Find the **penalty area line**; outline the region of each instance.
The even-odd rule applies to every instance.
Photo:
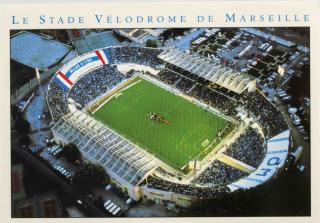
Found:
[[[96,109],[95,107],[95,110],[90,113],[93,115],[94,115],[96,111],[97,111],[102,107],[110,100],[114,97],[116,96],[120,96],[117,94],[122,94],[123,91],[133,86],[141,81],[141,79],[138,79],[140,80],[134,82],[123,88],[118,90],[119,91],[116,91],[109,97],[101,103],[99,105]]]

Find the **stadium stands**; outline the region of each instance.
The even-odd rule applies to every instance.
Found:
[[[255,171],[245,178],[239,180],[228,185],[229,189],[233,191],[240,189],[248,189],[264,183],[272,177],[277,174],[277,173],[284,164],[288,154],[289,144],[289,130],[286,130],[268,140],[267,141],[267,151],[262,163]]]
[[[219,109],[223,113],[235,117],[236,113],[235,109],[236,107],[236,101],[229,97],[213,89],[210,89],[207,87],[197,83],[197,82],[186,77],[182,74],[176,72],[166,68],[160,71],[157,76],[160,80],[178,89],[188,95],[195,98],[211,106]]]
[[[112,62],[108,52],[105,48],[104,50],[95,50],[95,51],[84,54],[78,57],[64,65],[59,71],[57,71],[55,76],[53,79],[53,81],[66,91],[71,89],[73,85],[82,75],[95,68],[106,64],[111,64]]]
[[[120,47],[112,47],[108,48],[108,51],[112,60],[114,64],[130,63],[134,63],[149,66],[155,68],[163,64],[162,63],[157,57],[162,51],[161,49],[148,48],[138,47],[132,47],[122,46]]]
[[[226,187],[225,186],[221,187],[217,186],[218,187],[196,187],[191,184],[180,184],[169,181],[153,176],[149,176],[147,179],[142,182],[140,186],[144,188],[150,188],[162,191],[170,192],[179,194],[186,195],[200,199],[210,198],[215,197],[223,196],[224,193],[228,193],[230,190]]]
[[[284,118],[278,108],[277,108],[265,97],[258,91],[254,92],[245,92],[241,101],[242,103],[250,114],[251,117],[255,117],[260,124],[260,126],[264,129],[264,133],[266,138],[270,138],[289,128]]]
[[[67,92],[63,90],[60,86],[55,83],[56,82],[51,81],[48,87],[47,96],[47,101],[49,108],[53,121],[58,121],[61,117],[69,112],[67,101],[68,95],[67,97]]]
[[[99,69],[94,70],[88,73],[79,79],[74,87],[70,90],[69,95],[74,101],[84,106],[91,102],[95,99],[99,97],[109,91],[116,86],[127,77],[118,72],[116,68],[108,66],[104,66]]]
[[[255,129],[254,129],[250,127],[249,128],[245,133],[241,134],[235,142],[229,146],[225,152],[225,154],[243,162],[247,164],[256,168],[257,168],[262,161],[265,155],[265,151],[264,142],[263,136]]]
[[[194,181],[195,183],[202,184],[208,184],[211,186],[219,186],[221,187],[232,182],[236,181],[245,176],[247,176],[247,173],[243,172],[225,164],[217,160],[214,160],[211,165],[200,174]]]

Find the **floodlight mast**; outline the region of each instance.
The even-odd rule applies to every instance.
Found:
[[[194,165],[193,170],[193,186],[195,183],[196,175],[197,169],[196,171],[197,166],[198,156],[196,157],[195,158],[193,162]]]
[[[40,74],[37,66],[35,70],[36,73],[36,77],[38,81],[39,89],[39,90],[41,97],[45,98],[44,97],[44,96],[41,86],[42,86],[41,83]]]
[[[38,67],[37,66],[35,70],[36,74],[36,77],[38,81],[39,89],[39,93],[41,98],[42,98],[47,102],[45,94],[43,91],[41,83],[41,79],[40,74]],[[45,108],[44,112],[45,110],[45,114],[46,113],[49,111]],[[52,114],[50,110],[49,109],[51,117],[52,119]]]

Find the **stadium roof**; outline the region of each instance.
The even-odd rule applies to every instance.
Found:
[[[34,68],[38,67],[40,70],[44,70],[52,65],[56,64],[58,62],[68,54],[72,49],[72,47],[54,40],[51,40],[39,35],[27,31],[23,31],[11,38],[10,42],[11,50],[11,59],[16,61],[29,67]]]
[[[159,165],[160,161],[153,156],[116,133],[85,113],[75,110],[76,111],[63,116],[52,129],[53,134],[57,134],[67,142],[73,142],[79,149],[84,157],[92,162],[97,163],[103,166],[108,174],[113,178],[127,185],[131,185],[136,186]]]
[[[249,87],[250,84],[255,82],[253,77],[247,74],[233,71],[232,69],[225,67],[207,58],[201,56],[195,53],[190,54],[183,51],[175,48],[164,50],[158,57],[166,62],[167,62],[183,69],[203,78],[208,80],[225,88],[239,94]]]

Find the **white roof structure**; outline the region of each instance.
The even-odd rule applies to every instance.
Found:
[[[67,143],[72,142],[77,146],[85,158],[104,167],[107,173],[114,179],[126,185],[136,186],[146,177],[159,165],[160,161],[149,153],[135,145],[115,132],[94,119],[89,115],[76,109],[75,111],[64,116],[60,119],[52,129],[53,135],[57,138],[61,139],[62,142]]]
[[[190,54],[175,48],[164,50],[158,57],[166,62],[174,65],[212,82],[221,86],[236,93],[241,94],[244,90],[252,88],[255,86],[255,79],[251,76],[247,74],[233,71],[232,69],[223,66],[213,61],[208,58],[203,57],[195,53]]]

